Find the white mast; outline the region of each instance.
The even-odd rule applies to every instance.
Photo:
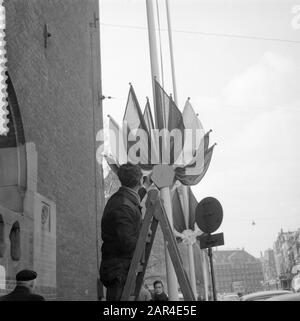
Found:
[[[160,81],[159,74],[158,61],[156,39],[155,30],[155,26],[153,10],[153,5],[152,0],[146,0],[147,14],[148,27],[149,43],[150,52],[151,68],[151,72],[153,91],[153,102],[155,107],[155,87],[154,78],[156,77],[157,81]],[[169,299],[171,301],[178,301],[178,284],[176,274],[169,254],[165,243],[166,265],[167,282]],[[169,187],[165,187],[160,189],[160,196],[163,202],[164,207],[170,223],[171,227],[173,228],[172,206]],[[155,112],[155,116],[156,126],[158,121],[157,117],[156,108],[154,108]]]
[[[166,0],[167,22],[168,24],[168,30],[169,44],[170,54],[171,64],[172,78],[173,90],[174,100],[177,105],[178,105],[177,87],[176,85],[175,68],[173,51],[173,46],[171,22],[169,8],[169,2],[170,1]]]
[[[152,0],[146,0],[147,14],[148,31],[149,43],[150,59],[151,67],[152,89],[153,87],[153,98],[154,112],[156,127],[158,123],[157,115],[157,111],[155,107],[156,103],[155,98],[155,86],[154,79],[156,78],[157,81],[160,82],[159,66],[158,62],[157,51],[157,43],[155,29],[154,13],[153,10]]]
[[[173,46],[171,26],[171,22],[169,8],[169,1],[167,0],[166,1],[167,20],[168,26],[169,45],[170,53],[171,66],[172,74],[172,78],[174,98],[175,103],[178,105],[177,93],[175,73],[175,66],[174,61]],[[192,289],[196,299],[197,297],[196,279],[195,274],[195,264],[194,259],[193,244],[189,243],[187,245],[189,264],[189,277]],[[187,186],[182,186],[183,210],[186,227],[188,230],[189,226],[189,197],[188,190]]]

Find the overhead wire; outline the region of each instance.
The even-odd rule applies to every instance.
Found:
[[[193,34],[205,36],[220,37],[243,39],[252,40],[265,41],[282,42],[287,43],[300,44],[300,40],[283,39],[279,38],[274,38],[255,36],[242,35],[234,34],[216,33],[212,32],[206,32],[198,31],[186,30],[174,29],[171,31],[176,33]],[[123,28],[141,30],[147,30],[147,28],[142,26],[127,25],[111,24],[100,22],[101,25],[110,27]],[[162,31],[167,31],[167,29],[159,29]]]
[[[247,221],[249,222],[255,220],[253,221],[267,220],[271,221],[272,220],[291,219],[295,219],[299,217],[293,216],[285,216],[284,218],[282,217],[257,217],[246,219],[248,218],[238,218],[226,219],[226,221]]]

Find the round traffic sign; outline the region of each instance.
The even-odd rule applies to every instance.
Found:
[[[216,231],[220,226],[222,222],[223,218],[223,210],[221,205],[219,201],[216,199],[212,197],[209,197],[205,198],[197,205],[195,215],[195,220],[198,226],[203,232],[208,233],[212,233]]]

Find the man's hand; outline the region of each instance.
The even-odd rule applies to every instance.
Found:
[[[148,190],[151,186],[153,184],[153,180],[152,182],[150,175],[146,176],[144,176],[143,179],[143,185],[147,191],[148,191]]]

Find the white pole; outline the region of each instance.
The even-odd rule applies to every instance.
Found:
[[[166,0],[167,22],[168,24],[168,30],[169,44],[170,52],[171,66],[172,76],[173,90],[174,100],[176,104],[178,103],[177,88],[176,84],[175,69],[174,59],[173,50],[173,46],[171,22],[170,15],[169,6],[169,2],[170,1]]]
[[[179,300],[178,291],[178,283],[177,278],[172,262],[171,258],[168,252],[166,244],[165,244],[166,266],[167,281],[169,300],[172,301],[177,301]],[[161,198],[163,201],[163,205],[167,214],[171,227],[173,228],[172,206],[169,187],[165,187],[160,190],[160,194]]]
[[[170,55],[172,75],[172,79],[174,99],[175,103],[178,104],[178,100],[176,84],[175,71],[174,57],[173,50],[173,43],[172,38],[171,23],[169,7],[169,1],[167,0],[166,1],[167,20],[168,26],[168,31],[169,43]],[[187,247],[188,247],[189,270],[189,277],[192,289],[196,299],[197,297],[197,292],[195,272],[195,268],[193,248],[193,244],[188,243]],[[187,186],[182,185],[183,207],[183,212],[184,212],[186,228],[188,229],[189,225],[189,209],[188,190]]]
[[[206,301],[208,301],[209,289],[209,279],[208,264],[205,251],[204,251],[200,249],[201,254],[202,252],[203,269],[204,282],[205,292],[205,297]]]
[[[196,281],[195,268],[194,255],[193,244],[190,244],[189,242],[188,247],[189,267],[189,273],[191,286],[195,297],[197,300],[197,292]]]
[[[196,299],[197,297],[197,292],[196,281],[195,268],[194,255],[193,244],[189,243],[187,245],[188,249],[189,269],[189,277],[192,289]],[[183,208],[185,219],[185,221],[187,229],[189,228],[189,197],[188,190],[187,186],[182,185],[183,197]]]
[[[151,70],[152,77],[153,95],[153,101],[155,107],[155,91],[154,76],[159,82],[159,68],[156,43],[155,28],[153,9],[153,5],[152,0],[146,0],[147,14],[148,27],[149,43],[150,50]],[[167,248],[165,243],[166,265],[167,282],[169,301],[178,301],[178,284],[176,274],[169,254]],[[169,187],[165,187],[160,189],[160,196],[163,202],[164,207],[170,223],[171,227],[173,227],[172,207]],[[157,117],[156,108],[154,108],[155,112],[155,119],[157,125]]]
[[[155,97],[155,86],[154,79],[156,78],[157,81],[160,82],[159,66],[158,62],[157,51],[157,43],[155,29],[154,13],[153,8],[152,0],[146,0],[147,16],[148,29],[149,47],[150,54],[151,72],[152,83],[153,93],[153,102],[154,108],[156,104]],[[157,111],[155,107],[154,110],[154,114],[156,126],[158,124],[157,113]]]

